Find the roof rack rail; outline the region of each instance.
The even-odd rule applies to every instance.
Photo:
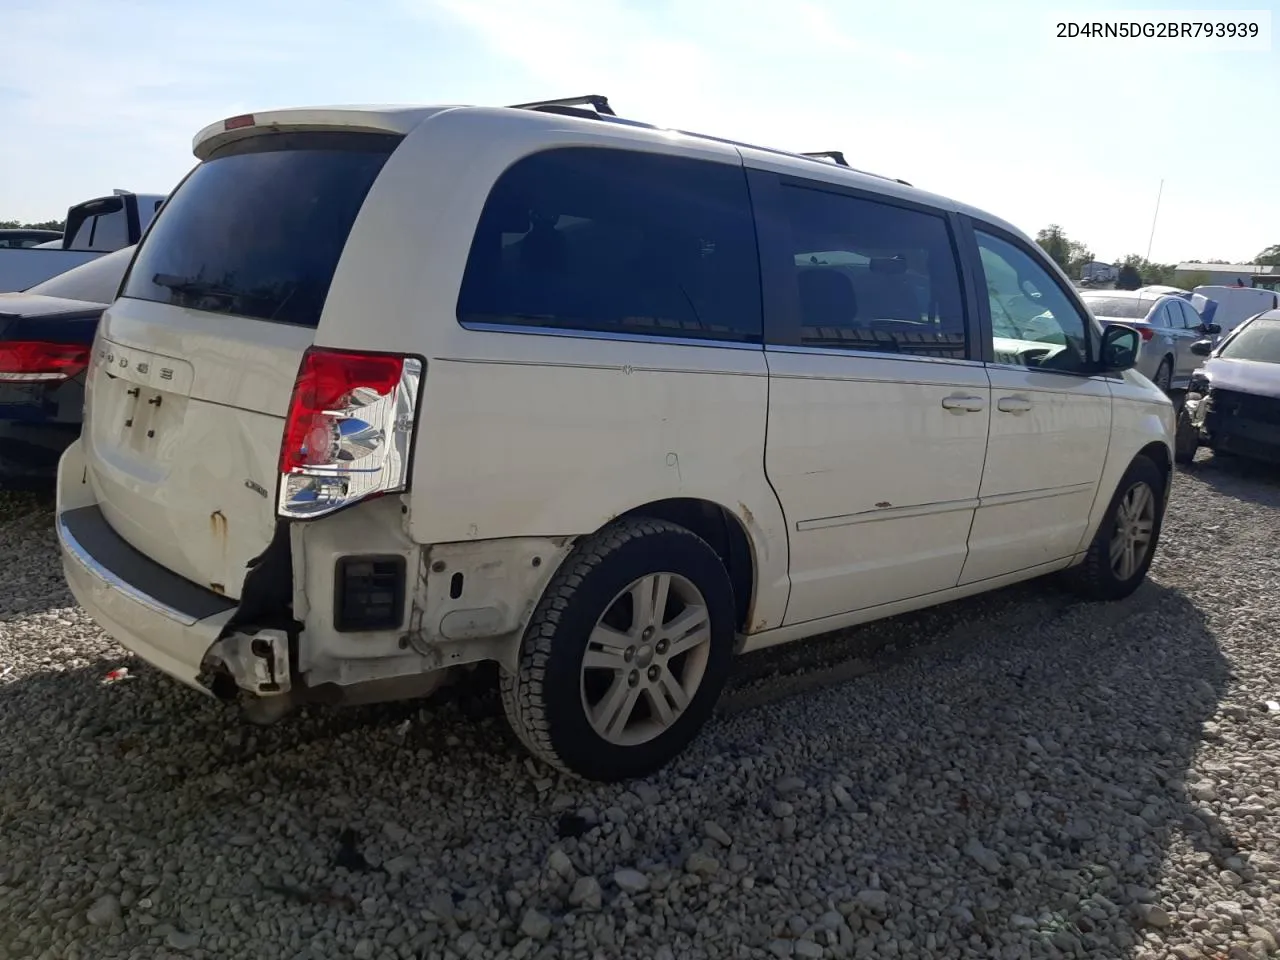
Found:
[[[820,159],[831,159],[835,164],[846,167],[850,167],[842,151],[835,150],[825,151],[803,152],[800,154],[809,158]]]
[[[597,113],[609,116],[616,116],[606,96],[600,95],[585,95],[573,97],[561,98],[511,105],[515,109],[525,109],[546,112],[571,112],[561,108],[573,108],[587,106],[593,107]],[[573,114],[582,113],[586,111],[572,110]]]
[[[653,124],[617,116],[605,95],[584,95],[511,105],[511,109],[522,109],[605,121],[652,130],[663,129]],[[726,138],[683,130],[674,130],[670,132],[740,147],[746,147],[784,156],[802,157],[818,162],[828,160],[855,172],[908,186],[913,185],[902,179],[855,169],[847,161],[842,151],[797,152],[751,144]]]

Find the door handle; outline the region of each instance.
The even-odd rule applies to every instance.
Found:
[[[985,408],[985,399],[980,396],[953,394],[942,399],[941,406],[956,415],[962,415],[969,412],[978,412]]]
[[[1020,415],[1031,410],[1033,406],[1031,399],[1021,396],[1007,396],[999,399],[997,406],[999,411],[1016,415]]]

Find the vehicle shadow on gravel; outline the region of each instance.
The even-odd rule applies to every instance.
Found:
[[[1230,679],[1226,662],[1196,605],[1178,590],[1150,582],[1124,603],[1089,606],[1038,582],[806,644],[808,651],[747,656],[715,722],[676,764],[642,784],[602,786],[561,777],[526,760],[503,723],[483,675],[432,702],[309,711],[268,728],[248,727],[230,710],[128,660],[137,676],[104,685],[105,665],[30,675],[0,687],[0,892],[0,927],[16,927],[14,906],[44,901],[49,913],[111,893],[130,902],[110,927],[124,945],[157,944],[161,921],[194,933],[214,956],[235,954],[263,911],[282,929],[314,930],[316,955],[326,955],[325,915],[381,942],[390,917],[425,954],[471,929],[496,947],[515,945],[524,911],[533,906],[554,925],[543,954],[589,921],[607,941],[665,943],[684,957],[695,942],[766,949],[776,939],[814,938],[839,957],[897,942],[988,956],[1039,940],[1046,955],[1128,956],[1140,940],[1170,842],[1183,837],[1202,851],[1205,869],[1225,870],[1237,850],[1230,832],[1197,809],[1187,787],[1201,738],[1220,735],[1214,716]],[[83,870],[55,887],[41,848],[66,833],[85,834]],[[569,874],[599,877],[604,905],[593,920],[569,902]],[[646,874],[648,890],[620,890],[614,871],[634,867]],[[568,872],[543,865],[555,845],[570,858]],[[687,857],[701,846],[715,856],[694,868]]]
[[[1194,462],[1179,468],[1181,473],[1189,479],[1206,484],[1225,496],[1272,507],[1280,507],[1280,465],[1202,451]]]

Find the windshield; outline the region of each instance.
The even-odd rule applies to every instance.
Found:
[[[1149,299],[1110,297],[1100,297],[1084,296],[1083,300],[1095,316],[1122,319],[1144,320],[1150,312],[1155,301]]]
[[[1256,319],[1241,330],[1223,346],[1218,356],[1224,359],[1237,359],[1280,364],[1280,319]]]
[[[318,132],[260,135],[230,144],[192,171],[158,215],[141,246],[121,292],[124,297],[154,301],[210,313],[231,314],[313,327],[317,325],[332,279],[354,221],[369,190],[400,138],[386,135]]]

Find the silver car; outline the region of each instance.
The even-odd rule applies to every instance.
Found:
[[[1203,362],[1203,358],[1192,352],[1191,345],[1207,336],[1212,336],[1220,332],[1217,324],[1206,324],[1189,302],[1176,295],[1154,295],[1145,291],[1088,290],[1080,292],[1085,304],[1100,321],[1124,324],[1138,330],[1142,340],[1136,369],[1167,393],[1174,389],[1186,389],[1192,374]]]

